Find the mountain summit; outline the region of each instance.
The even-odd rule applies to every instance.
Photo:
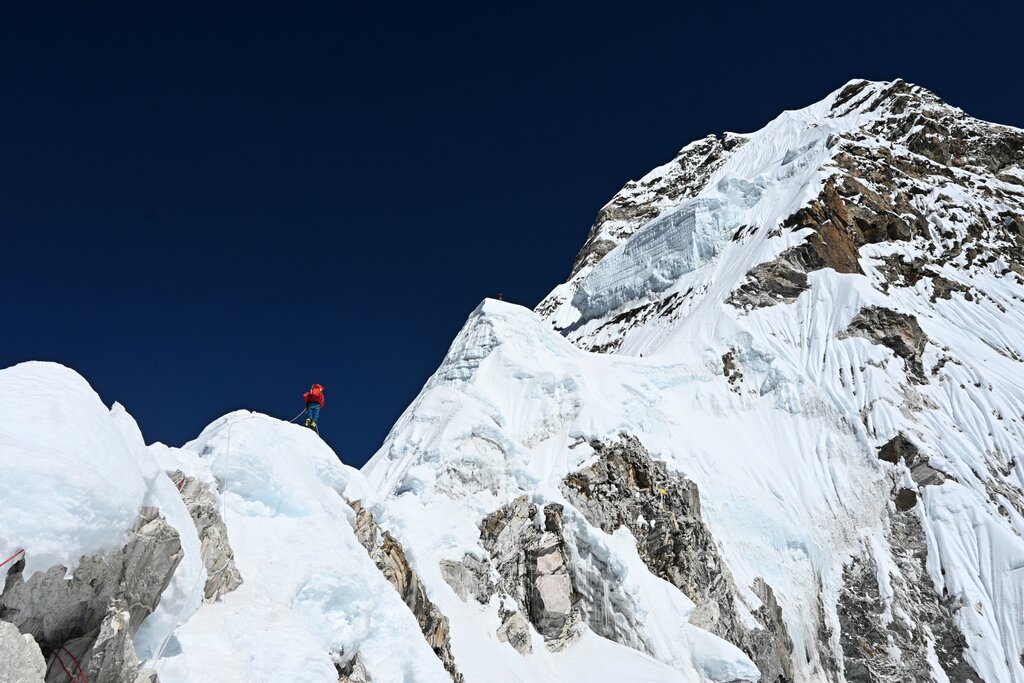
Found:
[[[624,187],[601,211],[569,275],[534,311],[488,299],[472,313],[439,367],[362,472],[344,466],[312,431],[251,412],[228,414],[183,448],[147,445],[124,408],[106,409],[80,376],[56,365],[31,363],[0,371],[1,559],[7,580],[0,600],[0,658],[18,681],[65,681],[78,665],[91,681],[615,681],[1024,681],[1024,131],[974,119],[917,85],[857,80],[809,107],[784,113],[756,133],[710,136],[684,147],[672,161]],[[60,413],[59,430],[20,418],[26,399]]]

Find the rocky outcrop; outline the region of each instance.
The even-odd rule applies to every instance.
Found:
[[[447,583],[464,602],[471,597],[481,604],[487,604],[491,596],[495,591],[495,586],[490,576],[490,564],[471,555],[466,555],[462,561],[456,562],[443,559],[440,564],[442,576]]]
[[[179,491],[197,530],[201,544],[201,556],[207,572],[207,579],[204,589],[204,599],[208,602],[216,601],[222,596],[236,589],[243,581],[235,562],[233,551],[230,545],[225,524],[223,520],[215,497],[206,484],[196,478],[187,476],[179,470],[169,475]]]
[[[860,220],[866,226],[870,221],[864,217],[852,216],[833,178],[827,182],[819,198],[784,221],[782,228],[814,230],[804,242],[784,252],[773,261],[757,265],[748,273],[744,283],[729,295],[727,303],[744,310],[792,302],[809,287],[807,273],[830,267],[840,273],[862,273],[858,257],[858,244],[863,244],[866,240],[856,221]]]
[[[1024,158],[1024,131],[974,119],[961,110],[947,105],[942,99],[924,88],[896,79],[884,90],[876,94],[869,92],[867,80],[850,83],[833,103],[833,111],[839,116],[853,108],[862,107],[866,113],[884,111],[892,115],[876,120],[870,131],[892,141],[904,143],[911,152],[942,166],[960,168],[980,167],[999,177],[1008,167],[1020,164]]]
[[[908,377],[913,383],[924,384],[928,381],[923,368],[922,357],[928,340],[915,316],[902,313],[886,308],[871,306],[861,310],[853,319],[840,337],[860,336],[887,348],[905,361]]]
[[[409,563],[402,545],[387,531],[383,530],[374,520],[372,514],[359,501],[349,503],[357,514],[355,532],[358,540],[388,581],[393,585],[415,617],[426,640],[456,683],[462,683],[463,679],[451,651],[449,621],[427,595],[426,588]]]
[[[880,448],[878,452],[879,459],[895,464],[902,462],[909,468],[912,480],[919,486],[940,485],[948,479],[946,474],[930,466],[928,457],[912,442],[902,432],[894,437]]]
[[[497,632],[498,641],[507,642],[522,655],[527,655],[533,652],[532,641],[532,636],[529,625],[518,610],[504,613],[504,618]]]
[[[967,267],[994,265],[1001,256],[1007,270],[1020,263],[1024,248],[1019,215],[1024,208],[1024,195],[1009,189],[1003,184],[1021,185],[1019,170],[1024,164],[1024,132],[974,119],[922,88],[898,80],[879,93],[866,80],[849,85],[836,99],[832,110],[840,117],[856,109],[883,115],[860,131],[830,138],[828,144],[835,152],[830,165],[835,168],[817,199],[785,220],[777,230],[810,228],[812,232],[803,243],[782,253],[776,260],[755,266],[727,301],[743,310],[791,302],[808,287],[807,273],[829,267],[841,273],[861,273],[860,250],[864,245],[925,239],[918,257],[907,263],[899,254],[879,257],[874,278],[880,290],[914,286],[922,277],[933,280],[933,302],[959,290],[971,301],[969,288],[939,274],[940,267],[964,255]],[[967,204],[940,193],[937,199],[930,198],[935,188],[954,183],[970,186],[980,199]],[[934,232],[931,215],[966,224],[963,231]],[[1003,183],[972,182],[971,175],[988,174]],[[864,143],[870,137],[887,141],[882,145]]]
[[[652,573],[670,582],[690,598],[697,606],[690,622],[739,646],[756,663],[765,681],[792,680],[791,642],[779,607],[770,586],[761,579],[752,588],[763,602],[753,613],[761,626],[748,629],[740,615],[745,609],[740,602],[734,580],[701,516],[699,493],[694,483],[669,472],[663,463],[652,460],[644,447],[635,437],[623,435],[620,441],[608,444],[597,441],[590,443],[598,458],[594,465],[567,475],[561,487],[568,500],[594,525],[610,534],[624,525],[637,540],[638,552]]]
[[[363,663],[358,653],[344,665],[336,665],[339,676],[339,683],[372,683],[372,679]]]
[[[616,246],[645,224],[686,198],[694,196],[705,186],[713,173],[720,168],[730,153],[744,142],[744,137],[732,134],[726,134],[721,137],[710,135],[683,148],[672,162],[657,169],[640,180],[628,182],[599,212],[583,247],[575,259],[572,271],[573,276],[585,267],[594,265]]]
[[[879,584],[879,563],[868,548],[846,565],[843,574],[843,585],[837,605],[840,627],[840,639],[846,680],[852,683],[880,683],[935,680],[928,654],[930,650],[950,681],[957,683],[983,680],[965,659],[967,644],[955,621],[955,613],[960,607],[956,602],[938,594],[925,566],[927,553],[926,540],[919,520],[913,511],[895,514],[888,524],[892,571],[882,578],[886,585],[884,592]]]
[[[183,555],[178,532],[166,522],[156,508],[143,508],[128,542],[120,551],[82,557],[70,580],[66,566],[56,566],[23,580],[24,560],[19,561],[9,571],[0,601],[0,620],[12,623],[21,632],[32,636],[45,656],[70,661],[77,659],[89,680],[95,683],[136,681],[140,666],[131,640],[145,618],[154,611]],[[52,680],[66,680],[60,666],[51,665]]]
[[[639,180],[628,182],[598,213],[587,237],[573,264],[570,282],[577,286],[583,273],[597,264],[618,245],[629,239],[639,228],[670,210],[686,199],[696,196],[733,152],[747,141],[744,136],[727,133],[720,136],[711,135],[683,147],[672,161],[654,170]],[[565,302],[565,294],[552,293],[535,308],[538,314],[546,318]]]
[[[46,663],[40,650],[32,636],[27,634],[23,635],[14,625],[4,621],[0,621],[0,683],[43,683],[46,669]]]
[[[489,553],[499,578],[497,588],[503,594],[512,598],[552,649],[558,649],[570,640],[572,626],[579,621],[578,611],[574,609],[576,599],[561,527],[561,507],[557,505],[546,506],[543,527],[537,524],[538,507],[530,503],[526,496],[522,496],[488,516],[481,525],[481,543]]]

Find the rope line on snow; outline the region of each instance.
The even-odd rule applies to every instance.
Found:
[[[185,610],[194,598],[200,586],[204,574],[200,571],[187,599],[179,609],[175,619],[175,625],[165,637],[156,653],[150,660],[155,663],[160,660],[171,638],[178,629],[185,624],[180,620]],[[261,414],[255,413],[227,422],[227,443],[223,454],[225,459],[225,472],[229,463],[234,424],[240,422],[265,417]],[[219,513],[222,521],[226,524],[225,517],[225,501],[224,496],[225,490],[218,490],[219,504]],[[211,473],[213,466],[220,454],[216,454],[210,461]],[[293,419],[293,421],[304,413],[305,409]]]
[[[175,625],[166,636],[154,656],[148,660],[155,663],[160,660],[171,638],[178,629],[185,624],[181,621],[181,617],[188,605],[195,596],[196,592],[199,588],[203,575],[201,571],[187,599],[182,605],[175,619]],[[227,443],[223,454],[224,458],[225,471],[227,471],[230,457],[234,425],[240,422],[267,416],[258,413],[254,413],[231,421],[227,423]],[[225,490],[219,490],[219,513],[222,521],[225,521]],[[288,422],[292,423],[307,412],[305,408]],[[211,472],[213,466],[220,454],[211,459],[210,464]],[[319,431],[316,427],[316,432],[319,437]]]
[[[13,560],[20,555],[24,554],[25,550],[23,548],[18,550],[12,555],[0,563],[0,567],[2,567]]]
[[[72,653],[62,644],[59,649],[68,655],[74,663],[76,667],[76,678],[72,678],[72,683],[77,683],[77,676],[80,675],[84,683],[90,683],[77,657]]]

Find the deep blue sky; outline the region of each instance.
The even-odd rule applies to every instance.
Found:
[[[300,393],[314,380],[327,385],[324,437],[353,465],[369,457],[441,359],[465,318],[483,297],[497,294],[532,307],[565,276],[597,210],[625,182],[668,160],[684,143],[712,132],[754,130],[784,110],[815,102],[853,77],[903,77],[982,118],[1024,126],[1019,29],[1024,21],[1020,3],[965,3],[952,10],[935,3],[822,3],[707,3],[537,3],[277,3],[9,3],[0,15],[0,367],[28,359],[57,360],[80,371],[108,402],[121,401],[136,416],[147,438],[180,445],[225,411],[245,407],[289,418],[301,409]]]

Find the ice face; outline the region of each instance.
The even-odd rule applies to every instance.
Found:
[[[670,287],[679,277],[704,265],[716,256],[742,222],[744,212],[756,205],[763,195],[768,182],[761,178],[751,181],[740,178],[727,178],[720,181],[715,188],[717,196],[696,198],[683,204],[676,210],[658,218],[639,230],[633,238],[604,258],[582,282],[572,301],[584,321],[602,316],[650,293],[660,292]]]

